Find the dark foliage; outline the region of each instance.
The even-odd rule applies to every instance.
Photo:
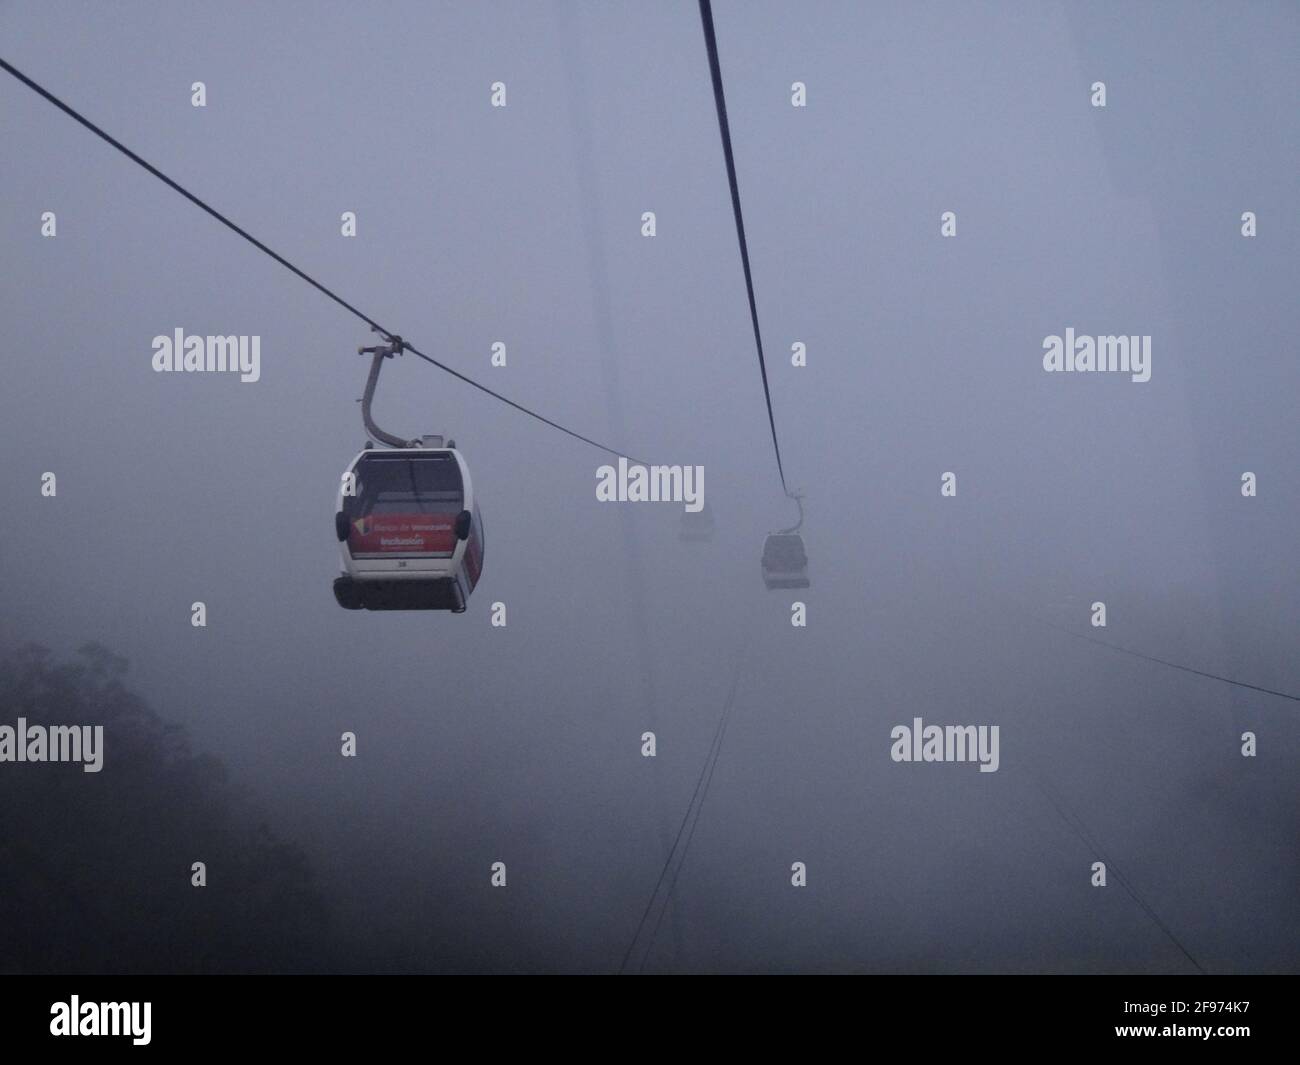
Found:
[[[92,774],[73,764],[0,763],[0,971],[74,973],[306,971],[320,967],[318,946],[326,925],[325,906],[312,884],[308,863],[298,848],[277,838],[230,784],[224,767],[214,757],[192,754],[183,730],[162,720],[122,683],[127,662],[99,645],[83,646],[75,662],[56,662],[44,648],[29,646],[0,657],[0,724],[13,725],[21,715],[31,724],[104,725],[104,769]],[[191,886],[191,864],[206,862],[207,887]]]

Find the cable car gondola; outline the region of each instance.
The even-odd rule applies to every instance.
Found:
[[[715,528],[715,522],[710,504],[706,501],[698,512],[683,511],[679,532],[679,540],[683,542],[708,542],[713,540]]]
[[[799,508],[799,520],[795,527],[767,534],[761,559],[761,566],[764,583],[769,590],[806,588],[810,586],[808,574],[808,559],[800,531],[803,521],[802,496],[791,495]]]
[[[468,466],[453,442],[434,435],[406,441],[380,430],[370,418],[370,405],[382,360],[401,350],[399,337],[391,345],[361,350],[375,354],[363,401],[363,420],[370,437],[388,448],[367,447],[357,455],[341,480],[335,516],[335,532],[340,545],[344,573],[334,581],[333,592],[339,605],[350,610],[445,610],[462,613],[482,571],[485,538]]]

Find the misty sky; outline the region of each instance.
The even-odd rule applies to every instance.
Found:
[[[709,544],[679,542],[680,505],[597,503],[596,470],[607,458],[406,355],[384,369],[374,414],[389,431],[452,435],[471,465],[486,529],[486,568],[466,614],[343,612],[329,590],[340,564],[331,522],[339,475],[360,448],[365,326],[9,77],[0,77],[0,315],[8,345],[1,399],[0,639],[68,650],[96,638],[131,660],[132,684],[230,768],[279,832],[305,846],[340,919],[391,969],[616,971],[687,809],[734,675],[740,678],[724,747],[662,927],[644,950],[647,971],[1193,971],[1190,962],[1119,884],[1089,886],[1096,853],[1045,795],[1044,783],[1207,971],[1295,970],[1300,959],[1300,723],[1295,702],[1176,671],[1074,639],[1044,620],[1157,657],[1289,693],[1300,693],[1300,448],[1297,278],[1300,14],[1294,4],[719,3],[715,20],[778,433],[791,487],[805,491],[811,588],[769,593],[758,572],[764,534],[796,520],[777,481],[696,3],[8,4],[0,8],[0,55],[388,328],[509,397],[646,461],[701,464],[718,534]],[[889,730],[918,716],[931,723],[1000,725],[1001,768],[892,763]],[[261,336],[261,379],[151,371],[151,339],[176,330]],[[1152,336],[1152,379],[1042,372],[1042,338],[1065,332]],[[342,731],[357,732],[359,757],[338,756]],[[488,886],[494,860],[510,868],[505,891]],[[790,887],[791,862],[807,862],[809,887]],[[808,604],[808,628],[790,626],[792,600]],[[1107,603],[1106,630],[1087,623],[1093,601]],[[658,758],[639,755],[644,730],[658,733]],[[42,472],[58,474],[58,498],[40,497]],[[1107,108],[1089,106],[1089,85],[1107,83]],[[507,83],[508,107],[489,106],[492,82]],[[358,236],[340,236],[341,212],[357,212]],[[1258,237],[1241,237],[1241,212],[1257,213]],[[957,472],[958,496],[940,497],[942,472]],[[794,80],[808,84],[808,107],[790,106]],[[57,238],[39,235],[43,211],[57,213]],[[208,627],[190,626],[193,601],[207,603]],[[489,365],[492,342],[507,344],[508,367]],[[1258,734],[1258,757],[1240,755],[1245,730]]]

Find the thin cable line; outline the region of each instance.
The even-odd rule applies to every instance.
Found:
[[[706,777],[711,775],[711,767],[715,764],[728,719],[739,685],[745,645],[738,654],[736,669],[724,708],[720,716],[707,754],[689,803],[653,890],[648,900],[635,932],[625,952],[619,972],[625,972],[643,929],[653,909],[660,890],[673,864],[673,860],[703,789],[707,790]]]
[[[1130,896],[1148,917],[1193,965],[1203,975],[1206,971],[1168,926],[1128,881],[1109,857],[1104,853],[1081,819],[1069,812],[1059,797],[1042,777],[1036,777],[1037,786],[1047,797],[1062,818],[1098,859],[1104,863],[1108,872],[1112,873]]]
[[[721,136],[753,329],[757,350],[772,438],[782,489],[788,494],[775,423],[759,323],[731,140],[710,0],[698,0],[709,61],[716,108]]]
[[[321,283],[164,173],[1,57],[0,67],[135,163],[284,267],[390,340],[397,335],[380,326],[376,321]],[[559,431],[609,454],[639,462],[622,452],[568,428],[508,398],[424,353],[407,342],[404,347],[418,357],[463,382],[523,413]]]
[[[1271,695],[1295,702],[1300,702],[1300,697],[1284,692],[1263,687],[1183,665],[1139,652],[1087,635],[1078,633],[1066,627],[1050,622],[1044,623],[1077,639],[1089,642],[1108,649],[1163,666],[1249,690]]]
[[[647,920],[654,907],[655,900],[671,866],[672,860],[695,805],[696,799],[702,786],[709,762],[722,730],[721,716],[710,743],[709,750],[695,787],[664,864],[642,914],[634,934],[625,951],[619,972],[625,971]]]
[[[643,972],[654,946],[662,922],[671,905],[676,884],[684,867],[694,835],[698,826],[729,726],[729,720],[734,707],[739,669],[722,718],[719,736],[708,763],[708,769],[695,813],[671,878],[657,919],[642,957],[639,971]]]

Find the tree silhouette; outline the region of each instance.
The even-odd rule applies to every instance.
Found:
[[[308,971],[322,968],[328,916],[302,851],[278,838],[230,784],[224,767],[216,758],[192,753],[183,729],[160,718],[122,682],[128,663],[99,644],[87,644],[72,662],[56,662],[47,649],[30,645],[0,656],[0,724],[13,726],[21,715],[32,725],[104,725],[104,765],[99,773],[85,773],[79,764],[0,762],[0,971],[74,973]],[[191,886],[191,863],[206,862],[208,886]]]

